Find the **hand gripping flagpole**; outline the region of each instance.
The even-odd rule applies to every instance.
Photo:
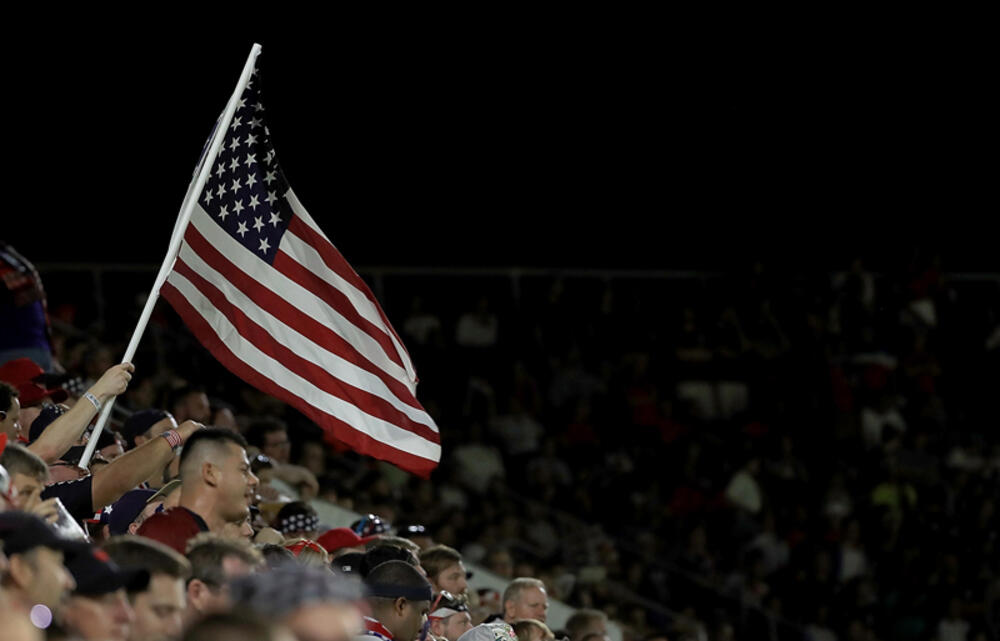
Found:
[[[210,145],[205,156],[196,180],[189,186],[176,221],[167,254],[162,264],[126,351],[122,362],[130,362],[133,357],[150,318],[162,286],[172,270],[182,242],[183,237],[198,197],[203,189],[236,110],[239,98],[246,86],[253,72],[256,60],[261,51],[261,46],[255,43],[246,62],[236,89],[230,100],[224,113],[217,125]],[[103,407],[91,436],[79,463],[79,467],[86,468],[89,464],[101,433],[107,422],[115,402],[114,396]]]

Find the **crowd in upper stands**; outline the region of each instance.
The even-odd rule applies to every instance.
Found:
[[[996,395],[1000,387],[1000,282],[952,281],[935,260],[919,259],[899,273],[872,274],[859,259],[836,276],[774,272],[757,264],[744,272],[681,282],[540,278],[511,293],[500,283],[481,282],[468,297],[448,286],[399,278],[386,284],[388,310],[422,377],[417,395],[442,429],[443,463],[427,482],[329,443],[307,419],[228,374],[189,336],[168,308],[160,308],[133,365],[115,365],[123,338],[107,327],[88,327],[85,301],[50,298],[49,362],[11,358],[0,370],[0,422],[8,441],[3,455],[2,612],[0,638],[247,639],[438,638],[602,641],[609,619],[622,626],[626,640],[829,639],[993,639],[1000,619],[994,493],[1000,465]],[[90,422],[112,396],[120,407],[86,470],[78,469]],[[476,563],[511,582],[504,594],[468,588],[465,563]],[[310,504],[318,500],[369,516],[346,528],[328,528]],[[545,625],[549,598],[580,608],[562,630]],[[121,293],[127,328],[132,293]],[[17,349],[0,341],[0,360]]]

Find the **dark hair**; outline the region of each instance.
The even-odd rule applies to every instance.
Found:
[[[260,547],[260,551],[269,569],[273,569],[287,563],[296,563],[296,559],[294,554],[283,546],[274,544],[265,544]]]
[[[233,443],[245,449],[249,446],[243,436],[239,434],[226,429],[218,428],[206,428],[195,432],[191,437],[189,437],[182,450],[180,464],[180,468],[183,469],[186,461],[193,456],[196,451],[205,444],[221,445],[227,442]]]
[[[13,399],[18,397],[19,393],[17,388],[3,381],[0,381],[0,411],[7,412],[11,407],[13,403]]]
[[[249,424],[245,434],[248,442],[258,448],[263,448],[266,444],[266,434],[278,431],[287,431],[287,427],[285,423],[279,419],[271,417],[266,417],[255,420]]]
[[[118,565],[123,567],[144,569],[152,575],[159,574],[165,574],[174,578],[187,579],[191,572],[191,566],[188,560],[171,548],[156,541],[139,536],[118,536],[107,540],[101,547]]]
[[[360,572],[363,577],[368,577],[372,571],[379,566],[388,562],[397,561],[401,561],[413,567],[417,567],[417,562],[414,556],[410,551],[391,545],[385,545],[372,548],[366,552],[360,564]]]
[[[378,585],[395,586],[414,589],[429,588],[428,582],[415,567],[400,560],[390,560],[373,567],[365,578],[367,584]],[[382,548],[386,550],[395,548]]]

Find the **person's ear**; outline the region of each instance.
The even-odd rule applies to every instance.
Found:
[[[219,480],[217,467],[211,463],[206,461],[202,465],[202,480],[208,485],[214,487],[218,485]]]
[[[9,561],[7,573],[11,578],[15,584],[23,589],[28,587],[33,583],[35,576],[35,572],[30,562],[21,554],[9,556]]]
[[[398,597],[394,603],[394,612],[400,617],[404,617],[406,613],[406,610],[409,604],[405,597]]]
[[[187,590],[187,598],[189,605],[199,612],[204,612],[207,604],[207,601],[210,596],[210,589],[205,583],[198,579],[193,579],[188,583]]]
[[[504,618],[509,618],[513,617],[514,611],[514,603],[511,599],[503,603],[503,608]]]
[[[443,619],[431,619],[430,629],[433,635],[437,637],[444,637],[444,628]]]

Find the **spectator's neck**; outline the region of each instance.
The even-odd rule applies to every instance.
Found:
[[[212,533],[220,533],[227,522],[219,515],[217,508],[217,498],[208,488],[198,487],[190,489],[182,485],[181,490],[182,494],[178,505],[187,509],[201,517]]]

